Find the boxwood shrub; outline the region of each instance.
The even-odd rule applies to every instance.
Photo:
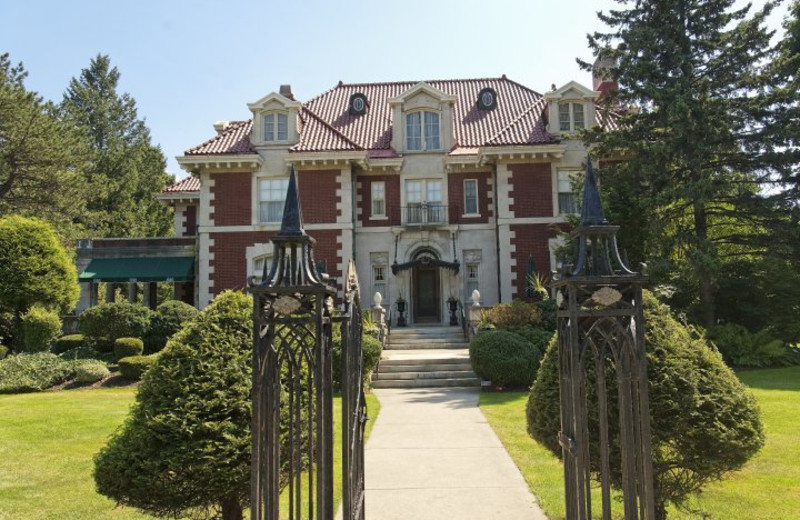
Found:
[[[82,360],[74,364],[75,378],[77,382],[86,384],[93,383],[101,380],[110,374],[106,364],[101,361],[95,360]]]
[[[118,302],[107,304],[103,304],[84,311],[80,316],[79,324],[80,330],[92,346],[101,351],[112,351],[115,340],[122,337],[132,337],[141,338],[146,334],[150,325],[152,311],[142,305],[125,302]]]
[[[51,344],[61,332],[62,323],[57,312],[37,305],[35,305],[22,315],[21,320],[22,341],[21,343],[22,351],[28,353],[48,351]]]
[[[68,351],[84,346],[86,340],[83,334],[71,334],[60,337],[56,340],[51,349],[54,354],[61,354]]]
[[[140,356],[144,350],[144,345],[142,340],[138,338],[126,337],[115,339],[113,350],[114,359],[118,361],[123,358],[134,356]]]
[[[72,360],[93,359],[105,362],[109,362],[113,361],[113,354],[105,353],[101,353],[89,346],[84,345],[69,350],[57,355],[61,358],[67,360]]]
[[[0,393],[12,393],[41,391],[68,380],[74,376],[74,368],[72,363],[48,352],[41,352],[32,354],[19,354],[0,360]]]
[[[122,377],[130,381],[139,381],[145,373],[152,367],[156,360],[156,356],[152,355],[145,356],[139,355],[124,357],[118,361],[119,370]]]
[[[168,339],[173,335],[180,330],[182,326],[192,320],[199,314],[199,310],[193,306],[184,302],[176,300],[169,300],[158,306],[152,317],[149,330],[144,338],[145,349],[149,353],[157,352],[164,348]]]
[[[542,354],[542,347],[533,343],[514,333],[502,330],[493,330],[479,333],[472,341],[469,348],[470,359],[474,372],[483,379],[491,381],[495,387],[530,387],[536,376]]]
[[[725,364],[717,351],[672,317],[668,307],[661,304],[648,292],[644,298],[652,442],[652,452],[657,519],[665,518],[668,501],[680,507],[691,494],[698,493],[707,483],[721,479],[728,472],[741,468],[763,445],[764,437],[758,406],[754,397]],[[558,348],[555,337],[548,347],[536,380],[531,390],[527,406],[527,422],[530,435],[560,458],[562,454],[557,435],[560,429]],[[611,439],[612,485],[619,487],[621,480],[621,456],[617,421],[609,421]],[[611,418],[619,417],[613,371],[609,370],[606,376],[609,392],[608,414]],[[588,410],[597,410],[596,392],[588,391]],[[600,460],[596,449],[590,461],[593,472],[599,469]],[[594,426],[590,432],[590,441],[595,447],[599,442],[598,430]],[[590,390],[595,386],[594,371],[590,368],[587,372]]]

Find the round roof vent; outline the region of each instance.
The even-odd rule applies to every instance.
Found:
[[[488,87],[481,90],[478,97],[477,104],[479,109],[484,110],[494,110],[497,106],[497,94],[495,90],[489,87]]]
[[[352,115],[358,115],[365,114],[367,110],[368,106],[367,98],[365,94],[361,93],[356,93],[350,96],[349,105],[349,113]]]

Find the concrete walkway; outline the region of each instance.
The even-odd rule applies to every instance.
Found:
[[[433,389],[382,389],[374,391],[381,404],[381,410],[366,446],[366,520],[547,520],[519,471],[478,408],[479,388],[437,388]]]

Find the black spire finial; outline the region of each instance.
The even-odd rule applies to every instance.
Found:
[[[605,219],[604,212],[597,184],[596,178],[593,172],[590,156],[587,156],[587,162],[586,173],[583,192],[583,198],[581,214],[581,226],[602,225],[607,225],[608,221]]]
[[[284,208],[281,226],[278,236],[286,237],[289,236],[304,236],[305,232],[303,228],[299,194],[295,170],[293,166],[291,171]]]

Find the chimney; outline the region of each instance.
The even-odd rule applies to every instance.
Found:
[[[610,70],[615,64],[615,60],[611,57],[600,55],[595,61],[592,67],[593,83],[593,90],[601,92],[600,97],[603,97],[614,91],[618,90],[618,83],[612,79]]]
[[[287,84],[283,85],[280,85],[279,94],[291,100],[295,100],[294,95],[293,96],[291,85]]]
[[[218,133],[216,134],[220,134],[226,130],[230,122],[226,121],[218,121],[213,124],[214,129]]]

